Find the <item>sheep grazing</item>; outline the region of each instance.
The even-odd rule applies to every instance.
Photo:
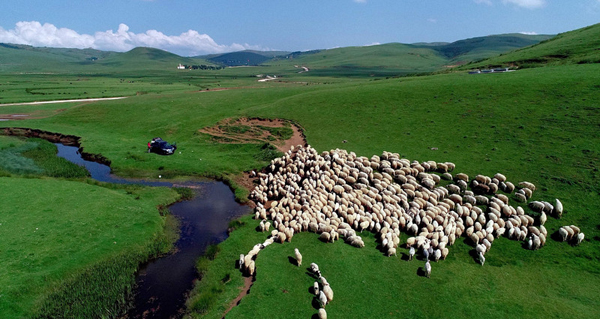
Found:
[[[562,241],[567,241],[568,234],[567,230],[563,227],[561,227],[558,232],[559,232],[560,238],[561,236]]]
[[[483,254],[484,253],[479,252],[478,254],[478,258],[481,265],[483,266],[485,262],[485,258]]]
[[[327,319],[327,313],[325,309],[324,308],[320,308],[318,311],[318,318],[321,319]]]
[[[449,247],[460,237],[468,237],[481,255],[485,255],[496,238],[504,235],[511,239],[523,241],[532,240],[531,248],[542,247],[547,237],[547,231],[543,227],[549,214],[560,216],[562,209],[562,203],[528,202],[537,187],[530,182],[521,182],[516,193],[515,185],[499,172],[492,177],[477,174],[472,180],[465,173],[449,174],[456,167],[452,162],[410,161],[395,153],[387,152],[367,158],[341,149],[336,149],[319,153],[310,146],[298,146],[272,161],[263,172],[257,172],[258,184],[249,196],[256,203],[255,216],[261,220],[258,231],[268,231],[272,222],[271,237],[262,245],[261,249],[275,241],[282,243],[291,241],[294,234],[310,231],[317,234],[322,241],[331,242],[344,238],[345,243],[358,247],[364,247],[366,242],[356,233],[365,231],[372,232],[383,253],[388,256],[396,255],[401,231],[414,236],[407,239],[410,261],[416,252],[422,250],[426,261],[443,259],[447,256]],[[559,232],[564,241],[576,242],[580,232],[576,227],[567,226]],[[528,204],[540,217],[535,219],[520,206],[511,206],[507,194],[515,194],[511,199]],[[244,256],[244,268],[259,253],[255,251],[250,257]],[[317,278],[321,277],[319,270],[310,268]],[[439,185],[442,179],[451,181],[449,185]],[[298,267],[302,261],[296,257]]]
[[[296,260],[297,266],[301,266],[302,262],[302,256],[297,248],[294,249]]]
[[[316,297],[317,296],[319,295],[319,286],[318,282],[315,281],[313,285],[313,291]]]
[[[315,263],[311,263],[310,265],[310,269],[312,273],[316,275],[317,277],[321,277],[321,274],[318,265]]]
[[[584,233],[580,232],[577,236],[575,245],[577,245],[581,244],[581,243],[584,239]]]
[[[322,308],[324,308],[327,304],[327,298],[324,292],[321,290],[320,292],[319,290],[318,300],[321,307]]]
[[[330,303],[333,299],[333,291],[330,286],[329,284],[324,284],[323,287],[322,291],[325,295],[327,299],[327,303]]]
[[[556,198],[554,208],[554,212],[557,218],[561,218],[563,213],[563,206],[560,200]]]
[[[388,257],[392,255],[397,256],[396,252],[396,248],[391,247],[389,248],[388,249],[386,253],[386,257],[387,255]]]
[[[429,259],[429,251],[427,249],[423,249],[423,254],[425,258],[427,261],[428,263]]]
[[[431,266],[429,260],[427,260],[425,266],[425,273],[427,278],[430,278],[431,270]]]

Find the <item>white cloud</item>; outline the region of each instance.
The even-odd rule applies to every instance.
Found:
[[[92,48],[101,50],[122,51],[127,51],[140,46],[157,48],[187,56],[191,56],[210,53],[219,53],[237,51],[249,49],[256,50],[269,50],[258,46],[234,43],[230,45],[217,44],[208,34],[201,34],[193,29],[176,36],[170,36],[156,30],[149,30],[143,33],[134,33],[129,31],[129,27],[125,24],[120,24],[116,32],[112,30],[97,32],[93,35],[80,34],[73,30],[65,28],[58,28],[52,24],[46,23],[42,24],[36,21],[22,21],[15,24],[15,29],[7,30],[0,27],[0,42],[31,45],[36,46],[72,48]]]
[[[502,0],[504,4],[512,4],[529,9],[534,9],[543,7],[546,3],[546,0]]]
[[[529,32],[525,31],[526,32],[520,32],[521,34],[528,35],[536,35],[539,33],[530,31]]]
[[[367,0],[352,0],[356,3],[367,3]]]
[[[437,23],[437,19],[431,18],[430,18],[426,20],[429,22],[432,23]]]
[[[490,6],[492,5],[492,1],[490,0],[474,0],[475,3],[480,4],[485,4]]]

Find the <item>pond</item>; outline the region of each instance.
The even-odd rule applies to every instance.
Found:
[[[135,295],[134,307],[125,317],[130,318],[177,318],[182,316],[185,304],[186,293],[190,291],[197,276],[195,265],[196,260],[202,256],[208,245],[221,242],[227,238],[227,229],[230,220],[240,217],[250,211],[249,207],[236,203],[234,194],[224,182],[208,180],[188,182],[176,184],[164,181],[153,181],[126,179],[117,177],[112,174],[109,166],[82,159],[77,147],[57,143],[58,155],[74,163],[86,167],[94,179],[103,182],[125,184],[141,184],[150,186],[177,187],[191,187],[196,194],[191,200],[175,203],[169,207],[171,213],[180,220],[180,238],[175,244],[175,253],[151,261],[141,268],[136,280],[137,284]]]

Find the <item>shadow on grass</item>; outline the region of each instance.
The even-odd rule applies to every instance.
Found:
[[[419,267],[417,270],[417,275],[420,277],[425,277],[426,279],[426,276],[427,278],[426,273],[424,269],[424,265],[423,267]]]
[[[559,232],[557,231],[556,231],[550,235],[550,238],[554,240],[555,241],[562,242],[562,238]]]
[[[321,305],[317,297],[314,297],[311,304],[313,308],[319,310],[317,309],[321,308]]]
[[[405,253],[401,253],[401,260],[405,261],[409,261],[410,260],[409,255]]]
[[[479,257],[477,251],[474,249],[473,249],[469,251],[469,254],[472,258],[475,263],[479,263]]]
[[[292,257],[293,256],[288,256],[288,260],[292,265],[299,266],[297,261],[296,258]]]

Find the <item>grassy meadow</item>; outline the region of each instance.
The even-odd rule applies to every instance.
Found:
[[[142,261],[170,250],[174,234],[174,219],[159,214],[157,207],[167,205],[180,197],[174,190],[146,187],[103,184],[87,180],[88,171],[56,156],[56,146],[44,140],[0,136],[0,200],[5,204],[0,211],[0,226],[2,230],[0,268],[6,275],[0,281],[0,318],[113,317],[127,309],[134,281],[133,275]]]
[[[483,268],[470,256],[471,246],[458,239],[446,261],[434,263],[431,280],[418,275],[423,262],[402,260],[405,249],[398,249],[398,257],[385,257],[377,248],[372,234],[362,233],[366,246],[360,250],[340,242],[324,245],[313,233],[297,234],[292,243],[270,245],[257,258],[257,276],[250,293],[226,317],[231,318],[307,318],[317,313],[309,289],[315,280],[288,260],[296,246],[304,256],[304,264],[318,263],[336,295],[327,310],[331,317],[490,317],[561,317],[600,318],[600,272],[598,268],[600,248],[600,174],[600,64],[572,62],[499,74],[469,74],[458,72],[409,77],[370,76],[364,69],[379,69],[394,58],[347,67],[349,72],[326,65],[302,74],[287,61],[259,67],[238,67],[212,71],[140,70],[110,55],[103,61],[114,62],[115,73],[79,73],[17,74],[10,70],[0,81],[1,103],[81,97],[129,96],[124,100],[44,105],[0,106],[0,114],[29,114],[23,120],[2,122],[2,127],[27,127],[79,136],[85,152],[101,154],[110,160],[114,173],[128,177],[184,178],[202,176],[230,179],[244,171],[263,168],[274,154],[260,144],[222,144],[199,130],[231,117],[285,118],[301,125],[309,144],[319,151],[341,148],[369,157],[389,150],[411,160],[452,161],[459,173],[490,175],[500,172],[516,183],[527,179],[539,187],[531,200],[561,200],[566,210],[561,220],[550,218],[546,225],[550,235],[563,225],[578,225],[587,239],[578,248],[549,238],[546,246],[536,252],[523,249],[520,242],[499,238],[488,254]],[[6,205],[0,211],[0,227],[6,235],[0,245],[0,268],[6,274],[0,287],[0,317],[117,317],[125,306],[137,264],[166,247],[164,236],[165,219],[156,208],[177,199],[175,191],[147,188],[122,188],[89,182],[83,173],[65,169],[53,174],[51,167],[69,167],[63,162],[43,166],[52,150],[52,144],[0,136],[0,197]],[[197,262],[202,275],[188,301],[188,317],[220,318],[242,287],[243,277],[234,267],[238,257],[267,236],[254,230],[258,222],[246,216],[212,257]],[[177,143],[177,153],[169,157],[146,153],[146,143],[155,136]],[[588,48],[570,36],[588,38],[595,27],[557,38],[576,56]],[[256,74],[285,74],[281,81],[257,82]],[[537,50],[552,43],[551,39],[530,49]],[[168,62],[172,56],[154,56]],[[152,55],[156,52],[140,50],[140,54]],[[337,65],[345,63],[340,53]]]

